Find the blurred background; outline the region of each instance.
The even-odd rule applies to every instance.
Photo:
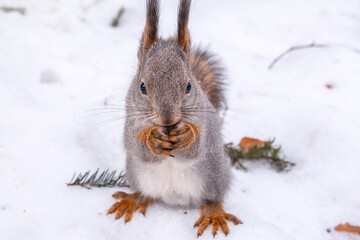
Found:
[[[67,188],[65,183],[69,181],[73,173],[94,169],[123,169],[125,156],[121,141],[124,116],[124,98],[137,66],[137,49],[145,21],[145,0],[0,0],[0,231],[5,239],[170,239],[185,239],[196,238],[192,226],[198,216],[198,210],[194,209],[184,216],[183,210],[160,205],[149,211],[146,218],[139,216],[126,226],[104,214],[112,202],[111,195],[116,189],[97,189]],[[237,143],[244,136],[266,139],[275,138],[287,159],[297,164],[289,173],[280,174],[273,171],[265,163],[248,164],[249,172],[234,170],[234,183],[224,206],[244,221],[244,225],[230,228],[228,239],[357,239],[353,236],[334,232],[332,227],[345,222],[360,225],[360,190],[358,138],[360,134],[360,0],[304,0],[252,0],[193,0],[189,24],[193,44],[202,46],[217,54],[227,70],[227,93],[229,109],[226,113],[223,132],[225,141]],[[177,1],[162,0],[160,14],[160,34],[164,37],[172,36],[176,28]],[[208,229],[203,239],[213,238]]]

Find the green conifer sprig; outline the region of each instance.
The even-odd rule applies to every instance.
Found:
[[[267,161],[277,172],[288,171],[296,164],[282,159],[279,155],[281,147],[274,147],[273,144],[275,140],[265,141],[264,146],[255,146],[250,147],[247,151],[242,150],[237,146],[232,143],[225,144],[225,150],[229,157],[230,157],[232,166],[238,169],[247,170],[247,168],[242,164],[246,161],[260,160],[263,159]]]
[[[79,173],[76,177],[76,171],[74,174],[72,178],[68,184],[67,182],[67,186],[80,186],[89,189],[91,189],[91,187],[128,187],[125,180],[125,176],[122,171],[121,171],[118,175],[116,170],[110,172],[109,169],[108,169],[104,171],[98,176],[99,170],[98,168],[93,174],[90,174],[90,170],[86,172],[84,173],[86,174]]]

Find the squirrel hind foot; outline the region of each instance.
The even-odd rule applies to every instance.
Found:
[[[201,211],[200,217],[195,223],[194,227],[199,227],[198,231],[197,232],[197,237],[201,236],[209,225],[212,224],[212,233],[214,237],[217,233],[219,226],[222,230],[226,237],[229,233],[229,228],[227,224],[226,220],[230,221],[234,223],[234,225],[242,224],[242,221],[235,216],[231,214],[224,212],[222,205],[220,203],[216,203],[214,204],[209,204],[201,205],[200,208],[200,213]]]
[[[128,194],[124,192],[118,192],[114,194],[113,195],[114,199],[120,200],[121,201],[117,202],[111,206],[107,213],[108,214],[116,213],[115,218],[115,220],[119,219],[124,216],[125,223],[130,222],[133,216],[133,215],[137,210],[145,216],[148,206],[152,204],[154,200],[150,198],[143,197],[140,193],[136,192],[132,194]]]

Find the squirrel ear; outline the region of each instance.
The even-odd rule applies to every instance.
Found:
[[[190,49],[190,45],[191,45],[189,32],[188,27],[189,14],[191,2],[191,0],[181,0],[179,5],[178,16],[178,24],[177,41],[179,45],[182,49],[183,51],[188,52]]]
[[[149,49],[154,43],[158,38],[158,30],[159,10],[159,4],[158,0],[147,0],[147,6],[146,23],[143,35],[143,45],[145,49]]]

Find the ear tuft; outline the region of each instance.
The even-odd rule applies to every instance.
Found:
[[[157,0],[147,0],[147,6],[146,23],[143,35],[143,46],[147,49],[148,49],[157,41],[158,37],[158,31],[159,11],[159,1]]]
[[[188,28],[189,14],[190,10],[191,0],[181,0],[179,4],[178,17],[178,26],[177,41],[180,47],[181,47],[183,51],[188,52],[190,49],[191,45],[189,32]]]

